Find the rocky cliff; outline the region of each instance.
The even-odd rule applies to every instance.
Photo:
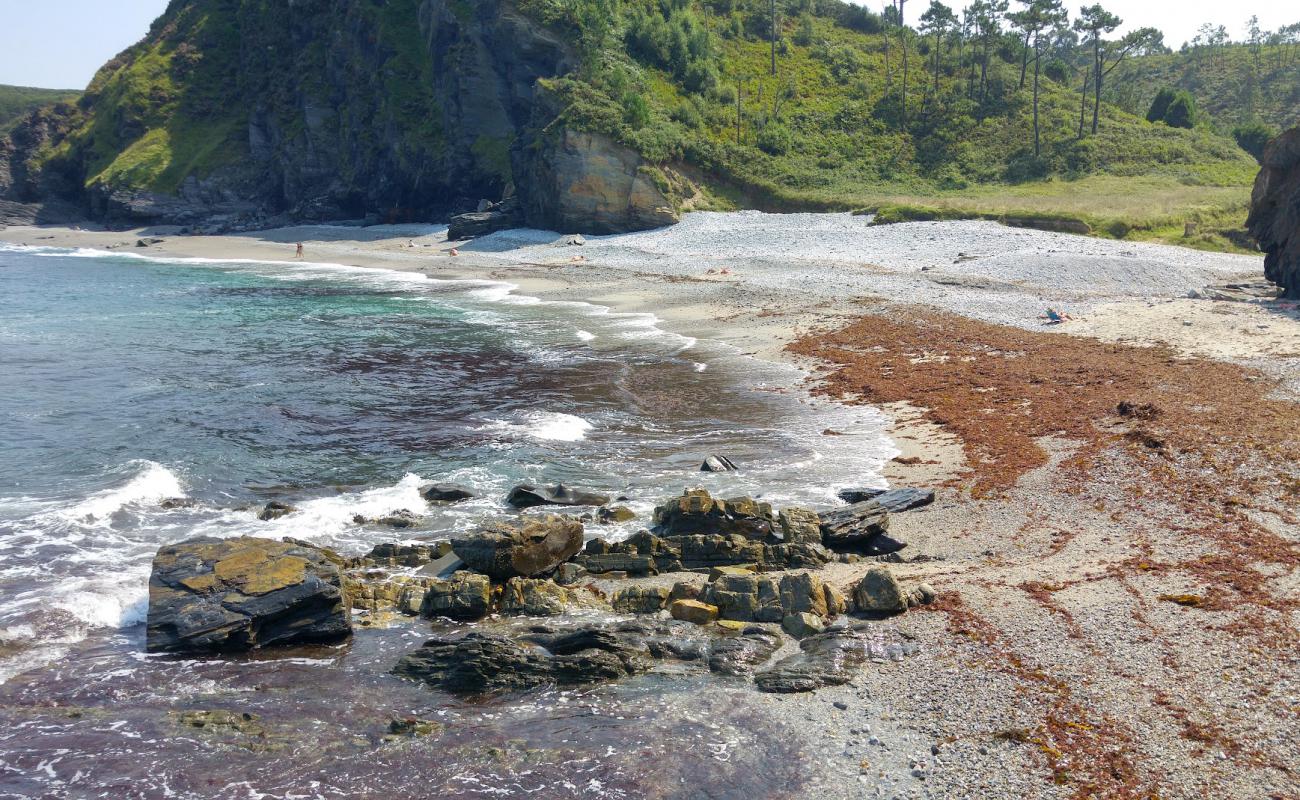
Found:
[[[1247,225],[1266,254],[1265,271],[1267,279],[1281,287],[1285,296],[1291,299],[1300,299],[1300,128],[1295,128],[1273,140],[1265,150],[1261,170],[1254,187],[1251,210]]]
[[[566,34],[527,15],[511,0],[174,0],[146,38],[103,67],[79,103],[35,112],[0,143],[0,221],[79,212],[110,224],[174,223],[203,228],[245,228],[298,220],[431,220],[519,191],[529,223],[571,231],[608,232],[666,224],[677,219],[660,170],[609,137],[588,135],[542,112],[534,101],[540,82],[575,68]]]

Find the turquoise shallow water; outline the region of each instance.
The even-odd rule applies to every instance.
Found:
[[[131,255],[0,246],[0,694],[40,705],[99,684],[169,702],[156,683],[175,683],[178,698],[186,681],[140,655],[150,557],[160,544],[196,534],[294,536],[356,552],[392,539],[437,539],[508,512],[500,501],[510,486],[523,480],[556,482],[627,496],[644,523],[655,503],[691,484],[726,495],[750,494],[781,502],[832,505],[836,487],[871,483],[891,450],[875,412],[813,403],[789,388],[801,377],[793,370],[762,364],[723,347],[665,332],[650,315],[618,314],[589,304],[545,302],[517,295],[505,284],[432,280],[422,275],[311,264],[153,261]],[[369,676],[410,641],[393,633],[351,654],[274,667],[293,672],[327,670],[318,680],[339,681],[338,659]],[[482,495],[474,502],[446,509],[428,508],[415,491],[428,479],[461,483]],[[417,529],[397,532],[353,521],[402,508],[423,516]],[[40,752],[45,745],[13,731],[0,739],[0,774],[15,752]],[[697,464],[712,452],[726,453],[745,468],[729,475],[701,475]],[[273,522],[258,522],[254,508],[272,498],[292,503],[300,511]],[[159,501],[184,497],[193,504],[165,510]],[[614,538],[635,531],[635,524],[598,532]],[[826,427],[856,435],[821,436]]]

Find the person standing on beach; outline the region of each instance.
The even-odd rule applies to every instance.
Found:
[[[302,259],[304,255],[304,249],[303,244],[300,242],[296,244],[296,259]]]

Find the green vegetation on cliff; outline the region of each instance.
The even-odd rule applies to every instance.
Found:
[[[1092,96],[1079,91],[1085,74],[1062,61],[1075,50],[1044,33],[1037,60],[1004,18],[988,25],[986,37],[931,8],[918,32],[837,0],[779,0],[774,47],[769,0],[529,0],[524,7],[549,24],[566,26],[583,45],[583,70],[551,85],[564,99],[569,123],[610,134],[655,162],[682,164],[699,175],[714,205],[780,208],[877,207],[905,196],[910,204],[1004,213],[1009,199],[1025,217],[1041,212],[1086,216],[1092,229],[1168,238],[1174,228],[1181,239],[1187,222],[1239,229],[1257,165],[1229,136],[1205,126],[1182,130],[1102,102],[1096,135],[1091,132]],[[1107,203],[1082,212],[1073,209],[1076,193],[1099,186],[1098,178],[1126,179],[1146,194],[1138,208],[1125,203],[1125,216]],[[1036,71],[1039,150],[1034,143]],[[1179,198],[1178,207],[1156,202],[1162,196]],[[1220,236],[1200,244],[1227,247]]]
[[[81,93],[77,90],[59,90],[0,85],[0,136],[4,135],[21,119],[34,110],[57,103],[74,102]]]

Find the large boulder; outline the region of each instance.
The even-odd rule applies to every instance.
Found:
[[[503,582],[513,577],[533,577],[549,572],[578,553],[583,545],[583,525],[576,520],[558,515],[548,515],[526,519],[518,523],[498,523],[452,540],[453,551],[471,569]]]
[[[884,507],[873,501],[865,501],[822,513],[820,517],[821,529],[825,546],[835,549],[850,549],[879,554],[901,549],[901,545],[892,549],[884,548],[882,552],[874,552],[873,544],[888,531],[889,523],[889,513]]]
[[[935,498],[935,493],[932,489],[902,488],[889,490],[875,489],[857,489],[851,488],[838,491],[838,497],[851,504],[855,504],[867,501],[873,501],[887,511],[893,513],[899,513],[932,504]]]
[[[501,609],[503,613],[530,616],[554,616],[563,614],[571,599],[569,591],[550,580],[522,578],[509,579],[502,588]]]
[[[1277,137],[1266,147],[1262,160],[1262,167],[1254,186],[1247,227],[1266,254],[1264,267],[1266,278],[1282,288],[1285,297],[1300,300],[1300,126]]]
[[[338,564],[323,551],[303,544],[247,537],[224,539],[205,537],[161,547],[154,559],[150,580],[146,648],[152,652],[187,652],[242,651],[269,645],[332,642],[347,637],[351,631],[351,613]]]
[[[560,484],[553,487],[540,487],[528,484],[522,484],[513,488],[507,496],[506,503],[516,508],[527,508],[546,505],[567,506],[604,506],[610,502],[610,497],[581,490],[575,490]]]
[[[484,210],[455,215],[450,218],[447,236],[448,241],[463,241],[483,236],[499,231],[520,227],[524,224],[522,212],[516,199],[512,198],[500,203],[492,204]]]
[[[909,606],[909,596],[893,574],[885,567],[872,567],[856,586],[853,593],[856,610],[862,613],[875,614],[894,614],[906,611]]]

